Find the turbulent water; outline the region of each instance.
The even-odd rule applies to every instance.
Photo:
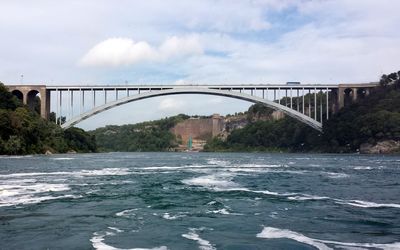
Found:
[[[389,156],[283,154],[127,153],[110,153],[106,154],[90,154],[12,157],[0,157],[0,249],[201,249],[205,250],[222,249],[400,249],[400,157]]]

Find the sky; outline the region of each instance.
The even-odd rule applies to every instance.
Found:
[[[298,81],[304,83],[353,83],[377,81],[382,74],[400,70],[400,48],[399,15],[400,1],[396,0],[171,0],[121,0],[117,1],[105,0],[35,0],[0,0],[0,81],[6,84],[46,84],[50,85],[71,84],[202,84],[251,84],[284,83],[288,81]],[[214,113],[227,114],[246,110],[250,104],[246,102],[219,97],[176,95],[145,100],[124,105],[97,115],[78,124],[86,130],[109,124],[124,124],[156,119],[181,113],[208,115]]]

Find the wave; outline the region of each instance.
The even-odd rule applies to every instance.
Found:
[[[335,247],[354,247],[371,248],[375,248],[387,250],[391,250],[400,249],[400,242],[388,243],[389,244],[371,243],[354,243],[342,242],[326,240],[315,239],[304,235],[300,233],[289,230],[270,227],[264,227],[262,231],[257,236],[258,238],[275,239],[286,238],[318,248],[320,250],[329,250],[334,249],[328,246],[332,245]]]
[[[76,158],[66,157],[61,157],[57,158],[50,158],[53,160],[73,160]]]
[[[117,232],[118,233],[124,232],[124,230],[119,229],[115,227],[109,227],[107,228]]]
[[[139,209],[137,208],[133,209],[131,209],[120,211],[122,212],[118,212],[114,215],[122,217],[127,217],[131,215],[135,215],[134,211],[136,211]]]
[[[0,155],[0,158],[9,159],[17,159],[26,158],[30,158],[34,156],[32,155]]]
[[[212,165],[225,166],[229,166],[231,163],[228,161],[215,159],[213,158],[207,160],[207,164]]]
[[[167,220],[174,220],[180,218],[187,216],[183,214],[175,215],[170,215],[170,213],[164,213],[162,217],[163,218]]]
[[[347,200],[333,199],[337,202],[336,203],[354,206],[356,207],[371,208],[386,208],[390,207],[395,208],[400,208],[400,204],[388,203],[378,203],[365,201],[359,200]]]
[[[372,170],[373,168],[369,166],[354,166],[353,169],[356,170]]]
[[[38,183],[32,184],[32,179],[24,179],[19,181],[15,180],[9,180],[4,183],[0,185],[0,207],[5,206],[10,206],[23,204],[27,204],[38,203],[42,201],[55,199],[66,198],[77,198],[81,196],[68,195],[50,196],[43,196],[42,194],[50,192],[58,192],[71,190],[70,189],[69,185],[63,184]]]
[[[318,196],[314,195],[302,194],[303,195],[299,195],[288,197],[289,200],[303,201],[312,200],[327,200],[332,198],[325,196]]]
[[[29,196],[25,195],[25,196],[18,197],[17,199],[7,200],[3,201],[5,200],[0,201],[0,207],[11,206],[40,203],[44,201],[60,199],[74,199],[83,197],[81,196],[75,195],[71,195],[51,196],[38,196],[40,197]]]
[[[279,197],[283,197],[289,200],[296,201],[308,201],[329,200],[333,201],[338,204],[349,205],[357,207],[368,208],[400,208],[400,204],[390,203],[377,203],[368,201],[356,200],[349,200],[333,198],[326,196],[321,196],[308,194],[287,192],[277,192],[266,190],[251,190],[247,188],[243,187],[236,183],[232,181],[232,175],[222,174],[216,174],[210,175],[202,176],[190,179],[183,180],[182,182],[187,185],[195,186],[199,186],[210,189],[214,191],[237,192],[247,192],[266,195]]]
[[[211,189],[216,190],[222,191],[227,189],[239,187],[239,185],[231,180],[232,179],[232,175],[226,174],[227,173],[223,174],[219,173],[221,174],[215,174],[197,177],[189,179],[182,180],[182,183],[192,186],[200,186]]]
[[[108,236],[113,236],[116,234],[113,232],[106,232],[102,234],[95,232],[90,240],[92,243],[93,248],[94,248],[97,250],[165,250],[169,249],[165,246],[158,247],[152,248],[132,248],[126,249],[116,248],[105,243],[104,242],[105,237]]]
[[[208,211],[205,213],[209,213],[220,214],[227,215],[231,214],[226,208],[221,208],[223,209],[211,210],[213,211]]]
[[[328,172],[321,172],[321,173],[329,178],[336,179],[341,178],[345,178],[349,177],[349,175],[345,173]]]
[[[64,171],[58,172],[43,172],[21,173],[17,173],[2,175],[0,175],[0,178],[21,177],[38,176],[66,175],[79,177],[86,176],[94,176],[115,175],[126,175],[131,174],[131,173],[128,168],[103,168],[105,169],[85,170],[76,171],[68,172]]]
[[[197,241],[199,245],[199,249],[204,250],[216,250],[216,248],[208,241],[201,238],[200,237],[196,232],[200,230],[200,231],[205,230],[202,228],[198,229],[194,228],[190,228],[188,233],[186,234],[182,234],[182,237],[192,240]]]

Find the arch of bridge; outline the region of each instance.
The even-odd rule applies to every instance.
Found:
[[[254,103],[260,103],[266,106],[283,112],[289,116],[294,118],[306,124],[319,131],[322,131],[322,124],[319,122],[297,111],[285,106],[278,103],[254,96],[248,94],[225,90],[214,89],[206,88],[175,88],[169,89],[156,91],[146,92],[135,95],[130,96],[114,101],[92,109],[80,115],[73,118],[62,125],[63,128],[68,128],[90,117],[105,111],[124,104],[140,100],[161,96],[183,94],[197,94],[214,95],[228,97],[248,101]]]

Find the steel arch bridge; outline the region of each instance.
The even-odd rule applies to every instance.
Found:
[[[102,112],[127,103],[160,96],[184,94],[198,94],[222,96],[262,104],[296,119],[321,132],[323,122],[329,119],[329,116],[340,108],[344,106],[346,93],[352,94],[351,99],[355,100],[360,94],[369,94],[369,89],[375,87],[378,83],[367,83],[363,84],[321,85],[314,84],[260,85],[101,85],[74,85],[68,86],[34,85],[8,85],[9,90],[26,104],[30,105],[30,100],[39,94],[41,99],[41,115],[46,119],[51,111],[56,114],[56,122],[66,129],[86,119]]]

